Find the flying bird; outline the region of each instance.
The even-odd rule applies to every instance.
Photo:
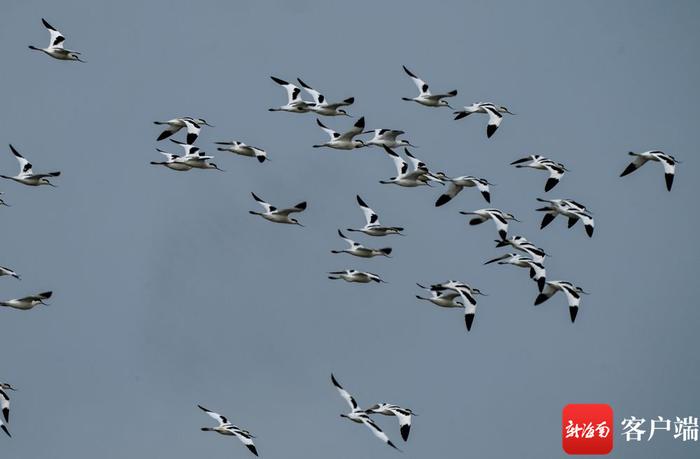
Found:
[[[13,270],[9,268],[0,266],[0,277],[5,276],[9,276],[15,278],[19,280],[21,279],[19,275]]]
[[[525,238],[521,236],[512,236],[514,237],[499,240],[495,240],[496,244],[496,247],[500,247],[511,246],[515,249],[525,253],[531,257],[536,262],[542,263],[548,254],[542,249],[536,246]]]
[[[378,215],[369,207],[359,195],[356,196],[358,204],[363,212],[366,220],[365,226],[357,229],[347,228],[347,231],[352,232],[360,232],[372,236],[384,236],[392,234],[397,234],[402,235],[403,227],[394,227],[384,226],[380,223]]]
[[[48,291],[32,295],[17,299],[13,299],[4,301],[0,301],[0,306],[9,307],[22,310],[28,310],[34,307],[39,304],[49,305],[43,301],[52,297],[52,291]]]
[[[350,130],[341,134],[327,127],[318,119],[316,119],[318,126],[328,134],[330,139],[327,143],[313,145],[314,148],[326,147],[343,150],[352,150],[357,148],[361,148],[367,146],[361,139],[353,140],[354,137],[361,134],[365,126],[365,120],[362,116],[353,126]]]
[[[467,331],[470,331],[474,320],[476,309],[476,295],[485,295],[478,288],[474,288],[462,282],[452,280],[439,284],[434,284],[427,288],[417,284],[420,287],[431,292],[432,298],[426,298],[417,296],[417,298],[429,301],[439,306],[448,308],[459,307],[464,308],[464,320]],[[461,303],[454,301],[458,295],[462,301]]]
[[[366,146],[376,146],[392,148],[405,147],[416,147],[407,140],[403,139],[396,139],[405,133],[404,131],[391,129],[373,129],[375,130],[365,131],[363,134],[373,133],[373,137],[369,140],[365,142]]]
[[[442,99],[456,96],[458,94],[457,90],[453,90],[446,93],[436,94],[432,94],[427,83],[418,77],[403,65],[403,68],[406,73],[412,80],[418,89],[420,94],[414,98],[402,97],[402,100],[407,101],[413,101],[422,105],[430,107],[447,107],[452,108],[447,101]]]
[[[192,169],[193,167],[185,162],[182,156],[170,153],[157,148],[156,147],[156,151],[157,151],[166,157],[166,161],[151,161],[150,164],[163,166],[176,171],[187,171]]]
[[[455,120],[461,119],[473,113],[481,113],[488,114],[489,118],[487,126],[487,137],[490,138],[496,131],[500,125],[504,114],[509,114],[514,115],[506,107],[497,105],[490,103],[485,103],[475,103],[470,106],[465,106],[463,110],[454,112]]]
[[[18,175],[12,176],[0,175],[0,178],[9,179],[22,184],[30,186],[34,186],[47,185],[55,187],[48,179],[48,177],[58,177],[61,173],[57,171],[40,174],[35,174],[32,169],[32,164],[25,158],[10,144],[9,146],[12,153],[19,163],[20,169]]]
[[[381,180],[380,183],[385,184],[393,184],[404,187],[429,186],[429,181],[440,181],[433,175],[432,175],[424,162],[414,157],[406,147],[404,150],[406,156],[412,167],[411,171],[407,162],[403,160],[400,156],[388,147],[384,146],[383,148],[393,161],[397,170],[397,175],[386,180]]]
[[[546,301],[559,291],[562,291],[566,296],[569,308],[571,322],[574,323],[578,312],[581,298],[581,294],[589,294],[582,289],[581,287],[575,286],[570,282],[566,281],[548,281],[543,290],[536,298],[534,304],[538,305]]]
[[[340,417],[345,418],[356,423],[363,424],[369,428],[375,436],[391,447],[398,450],[388,437],[380,428],[369,416],[366,412],[359,407],[353,396],[340,385],[332,373],[331,378],[332,383],[336,388],[343,399],[347,402],[351,410],[348,414],[341,414]]]
[[[68,50],[64,48],[65,36],[51,25],[45,20],[45,19],[41,18],[43,24],[49,32],[50,38],[48,47],[44,48],[39,48],[29,44],[29,49],[43,52],[53,58],[60,60],[78,61],[84,63],[85,61],[80,58],[80,52]]]
[[[481,209],[471,212],[460,211],[460,214],[465,215],[472,215],[476,216],[469,221],[469,225],[478,225],[492,219],[496,226],[499,235],[502,239],[506,239],[508,230],[508,220],[521,222],[511,214],[502,211],[498,209],[490,208],[492,209]]]
[[[672,186],[675,173],[675,165],[681,162],[672,156],[657,150],[653,150],[640,153],[629,152],[629,155],[634,156],[634,159],[619,176],[621,177],[626,176],[641,167],[648,161],[654,161],[659,162],[663,165],[666,185],[668,191],[671,191]]]
[[[380,256],[390,257],[393,248],[386,248],[374,249],[366,247],[359,243],[346,237],[339,229],[338,234],[343,240],[347,242],[349,246],[347,249],[339,250],[332,250],[331,252],[335,254],[345,253],[363,258],[370,258]]]
[[[157,140],[160,141],[168,138],[184,128],[186,128],[187,132],[186,143],[191,145],[197,140],[202,126],[214,127],[205,120],[200,118],[184,117],[179,118],[175,118],[167,121],[154,121],[154,124],[159,125],[165,125],[167,126],[163,132],[158,136]]]
[[[197,406],[220,424],[215,427],[202,427],[201,430],[207,432],[212,431],[227,436],[234,436],[240,440],[248,449],[252,453],[256,456],[259,455],[252,439],[255,438],[251,433],[246,430],[240,428],[229,422],[227,418],[219,414],[209,410],[200,405]]]
[[[354,97],[348,98],[340,102],[333,103],[329,103],[323,94],[309,86],[298,77],[297,80],[305,91],[311,95],[315,103],[309,105],[310,110],[319,115],[326,116],[350,116],[345,110],[340,108],[340,107],[352,105],[354,102]]]
[[[306,200],[297,204],[293,208],[278,209],[263,200],[253,193],[251,193],[253,197],[265,210],[264,212],[249,211],[249,214],[258,215],[267,220],[275,223],[292,224],[304,227],[296,219],[290,218],[290,214],[302,212],[306,209],[307,205]]]
[[[377,403],[365,410],[365,414],[378,414],[388,416],[395,416],[399,423],[401,436],[404,441],[407,441],[410,433],[412,416],[415,416],[411,409],[401,407],[393,404],[385,403]]]
[[[214,163],[209,161],[215,158],[207,154],[198,147],[185,143],[176,140],[170,139],[174,143],[180,145],[185,150],[185,155],[180,157],[176,158],[177,161],[183,163],[192,168],[203,169],[213,169],[223,171]]]
[[[281,111],[293,113],[306,113],[311,111],[311,107],[315,103],[302,100],[300,95],[301,91],[300,88],[286,81],[273,76],[269,77],[276,83],[286,89],[288,99],[287,104],[274,108],[270,108],[269,111]]]
[[[227,141],[223,142],[214,142],[218,145],[224,145],[224,147],[217,147],[217,151],[226,151],[248,157],[254,157],[261,163],[262,163],[269,159],[265,150],[255,147],[247,145],[245,143],[238,141]]]
[[[490,186],[493,186],[494,184],[485,179],[472,176],[462,176],[451,178],[446,175],[442,172],[439,172],[434,175],[442,181],[450,182],[447,191],[440,196],[435,203],[435,207],[439,207],[447,203],[460,193],[464,187],[468,188],[476,187],[482,195],[486,202],[490,204]]]
[[[329,272],[328,278],[332,280],[343,280],[350,283],[368,283],[372,282],[381,283],[387,283],[378,275],[373,273],[355,270],[356,269],[348,269],[341,271]]]
[[[509,264],[518,267],[529,269],[529,276],[537,283],[539,291],[542,292],[546,281],[546,270],[543,264],[540,262],[535,261],[531,258],[514,253],[509,253],[487,261],[483,264],[490,264],[495,262],[500,265]]]
[[[544,170],[549,173],[549,177],[545,184],[544,192],[547,192],[554,188],[559,182],[564,173],[569,170],[562,164],[540,155],[531,155],[511,162],[511,165],[513,165],[517,168],[530,168],[540,170]]]
[[[541,198],[537,198],[538,201],[550,204],[545,207],[536,210],[545,213],[540,228],[541,230],[554,220],[557,215],[562,215],[568,219],[568,227],[571,228],[580,220],[582,220],[585,228],[586,234],[591,238],[594,231],[594,219],[584,205],[572,200],[566,199],[558,199],[546,200]]]
[[[5,423],[9,423],[10,405],[10,399],[7,391],[11,390],[13,391],[17,390],[7,383],[0,383],[0,409]],[[6,429],[2,429],[9,435],[11,434]],[[2,420],[0,418],[0,425],[4,426]]]

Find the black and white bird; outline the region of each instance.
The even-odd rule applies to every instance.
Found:
[[[401,436],[404,441],[407,441],[410,433],[412,417],[416,414],[410,409],[401,407],[397,405],[386,403],[378,403],[371,406],[364,411],[368,414],[378,414],[388,416],[395,416],[399,423]]]
[[[663,165],[666,185],[668,191],[671,191],[675,173],[675,165],[681,163],[676,158],[661,151],[655,150],[639,153],[629,152],[629,155],[634,156],[634,159],[620,175],[622,177],[628,175],[644,165],[648,161],[654,161],[659,162]]]
[[[316,120],[319,127],[329,135],[330,139],[327,143],[313,145],[314,148],[328,147],[330,148],[344,150],[351,150],[367,146],[366,145],[363,140],[353,138],[361,134],[365,126],[365,120],[362,116],[358,121],[356,121],[351,129],[341,134],[327,127],[318,119]]]
[[[459,293],[455,290],[437,287],[436,288],[430,287],[426,287],[418,283],[417,282],[418,287],[427,291],[432,295],[429,297],[424,297],[416,294],[416,298],[422,300],[427,301],[437,306],[444,308],[464,308],[464,305],[456,300],[459,295]]]
[[[265,209],[264,212],[249,211],[249,214],[258,215],[267,220],[273,222],[278,223],[298,225],[304,227],[295,219],[290,217],[290,214],[304,211],[307,207],[306,201],[301,202],[290,208],[278,209],[260,198],[255,193],[251,193],[254,199]]]
[[[383,148],[393,161],[397,171],[397,175],[386,180],[379,180],[383,184],[393,184],[404,187],[430,186],[429,181],[439,181],[429,170],[426,164],[412,155],[408,149],[404,148],[405,154],[412,167],[409,169],[409,164],[405,161],[396,153],[388,147],[384,146]]]
[[[13,270],[9,268],[1,266],[0,267],[0,277],[5,276],[9,276],[19,280],[21,279],[19,275]]]
[[[555,219],[557,215],[562,215],[568,219],[568,227],[571,228],[580,220],[583,222],[586,233],[591,238],[594,231],[594,219],[584,205],[569,199],[553,199],[549,200],[537,198],[538,201],[550,204],[545,207],[536,210],[545,213],[540,228],[541,230]]]
[[[507,239],[508,225],[508,221],[511,220],[521,222],[511,214],[494,208],[490,208],[488,209],[480,209],[472,212],[460,211],[460,214],[465,215],[471,215],[475,216],[469,222],[470,225],[478,225],[492,219],[496,226],[499,236],[503,239]]]
[[[80,52],[64,49],[65,36],[51,25],[44,19],[42,17],[42,22],[50,34],[50,39],[48,47],[44,48],[39,48],[29,44],[29,49],[43,52],[53,58],[60,60],[78,61],[84,63],[85,61],[80,58]]]
[[[547,192],[554,188],[559,182],[564,173],[568,171],[564,165],[540,155],[531,155],[514,161],[510,164],[518,168],[530,168],[540,170],[544,170],[549,173],[549,177],[545,184],[544,192]]]
[[[365,227],[355,229],[347,228],[347,231],[352,232],[360,232],[372,236],[384,236],[392,234],[397,234],[401,235],[404,228],[392,226],[383,226],[379,220],[378,214],[369,207],[358,194],[356,197],[357,202],[364,214],[366,221]]]
[[[187,130],[186,143],[191,145],[196,141],[201,131],[201,127],[206,126],[213,127],[205,120],[200,118],[184,117],[180,117],[165,121],[154,121],[154,124],[167,126],[156,139],[160,141],[168,138],[184,128]]]
[[[435,206],[439,207],[449,202],[462,191],[463,188],[467,188],[476,187],[482,195],[486,202],[490,204],[490,186],[493,186],[494,184],[485,179],[472,176],[462,176],[450,178],[442,172],[434,173],[435,177],[444,182],[450,182],[447,191],[440,196],[435,202]]]
[[[371,419],[366,411],[360,408],[353,396],[340,385],[332,373],[331,378],[332,383],[336,388],[343,399],[347,402],[351,410],[348,414],[341,414],[340,417],[345,418],[356,423],[363,424],[369,428],[375,436],[391,447],[398,450],[398,449],[376,423]]]
[[[373,133],[373,137],[369,140],[365,142],[366,146],[375,146],[392,148],[405,147],[416,147],[407,140],[403,139],[397,139],[397,137],[406,133],[404,131],[391,129],[374,129],[374,130],[362,132],[365,134]]]
[[[299,78],[297,80],[304,90],[312,96],[314,103],[309,105],[309,109],[318,115],[327,116],[350,116],[345,110],[340,108],[340,107],[352,105],[354,102],[354,97],[347,98],[340,102],[329,103],[324,95],[311,87]]]
[[[418,284],[421,287],[432,292],[433,296],[444,297],[444,299],[432,298],[427,300],[441,307],[464,307],[464,320],[467,331],[470,331],[474,320],[476,309],[476,295],[486,295],[477,288],[474,288],[465,283],[451,280],[440,284],[434,284],[428,289]],[[461,306],[453,306],[448,303],[449,299],[452,294],[459,296],[462,301]],[[453,303],[456,296],[452,297]],[[418,297],[420,300],[425,298]],[[461,303],[455,303],[458,305]]]
[[[253,441],[254,436],[248,431],[240,428],[229,422],[226,417],[207,409],[200,405],[197,406],[220,424],[215,427],[202,427],[200,431],[211,432],[215,432],[227,436],[234,436],[240,440],[248,449],[252,453],[258,457],[258,453]]]
[[[55,187],[48,179],[50,177],[59,177],[61,172],[57,171],[40,174],[35,174],[32,169],[32,164],[25,158],[11,145],[9,145],[11,151],[19,163],[20,169],[18,175],[12,176],[0,175],[1,178],[12,180],[19,183],[30,186],[34,186],[47,185]]]
[[[150,164],[163,166],[176,171],[188,171],[192,169],[192,166],[188,165],[184,160],[182,156],[175,154],[170,153],[160,149],[156,148],[156,152],[157,151],[166,157],[166,161],[151,161]]]
[[[589,294],[581,288],[567,281],[547,281],[543,290],[536,298],[534,304],[538,305],[546,301],[559,291],[561,291],[565,294],[569,308],[571,322],[574,323],[578,312],[582,294]]]
[[[510,246],[517,250],[525,253],[531,257],[536,262],[542,263],[548,254],[542,249],[536,246],[524,237],[520,236],[513,236],[507,239],[495,240],[497,247],[501,247]]]
[[[456,96],[458,94],[457,90],[453,90],[446,93],[432,94],[427,83],[418,77],[403,65],[403,68],[406,73],[412,80],[418,89],[420,94],[414,98],[402,97],[402,100],[407,101],[413,101],[422,105],[430,107],[447,107],[452,108],[447,101],[442,99]]]
[[[343,240],[347,242],[349,246],[347,249],[339,250],[330,250],[334,254],[338,254],[345,253],[363,258],[370,258],[380,256],[390,257],[393,248],[385,248],[375,249],[366,247],[355,241],[346,237],[339,229],[338,234]]]
[[[43,301],[52,297],[52,291],[47,291],[33,295],[32,295],[16,299],[12,299],[4,301],[0,301],[0,306],[8,307],[16,309],[25,310],[29,310],[39,304],[49,305]]]
[[[293,113],[305,113],[309,112],[314,104],[314,102],[310,102],[304,101],[301,97],[301,89],[295,85],[273,76],[269,77],[276,83],[281,86],[286,90],[288,98],[287,100],[287,104],[274,108],[270,108],[269,111],[281,111]]]
[[[534,280],[537,284],[540,292],[543,290],[546,280],[546,270],[543,264],[532,259],[515,253],[509,253],[487,261],[484,264],[498,263],[499,265],[508,264],[518,267],[529,269],[530,278]]]
[[[218,145],[222,145],[225,147],[217,147],[217,151],[225,151],[248,157],[254,157],[261,163],[262,163],[269,159],[265,150],[255,147],[247,145],[245,143],[238,141],[225,141],[221,142],[214,142]]]
[[[172,139],[169,140],[174,143],[179,145],[185,150],[185,155],[178,158],[177,161],[186,164],[192,168],[201,169],[212,169],[222,171],[215,163],[210,161],[215,158],[207,154],[198,147]]]
[[[8,431],[3,423],[3,418],[5,423],[9,423],[10,407],[10,399],[7,391],[15,391],[16,389],[12,387],[9,383],[0,383],[0,409],[2,412],[2,419],[0,419],[0,425],[7,435],[10,435],[9,431]]]
[[[503,114],[509,114],[514,115],[506,107],[488,103],[481,102],[479,103],[475,103],[470,106],[465,106],[463,110],[457,111],[454,112],[455,118],[456,121],[474,113],[483,113],[488,114],[489,118],[487,126],[487,137],[490,138],[496,131],[502,122]]]
[[[373,273],[351,269],[347,269],[343,271],[329,272],[328,278],[332,280],[343,280],[350,283],[368,283],[372,282],[381,283],[387,283],[378,275]]]

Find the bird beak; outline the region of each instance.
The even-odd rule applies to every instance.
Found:
[[[485,262],[484,265],[485,265],[495,262],[499,261],[503,258],[501,257],[497,257],[499,258],[495,258]]]
[[[517,222],[521,222],[521,221],[514,217],[513,216],[513,220]]]

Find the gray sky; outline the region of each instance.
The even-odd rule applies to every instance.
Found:
[[[198,431],[212,421],[195,408],[199,402],[255,433],[261,457],[352,458],[399,457],[361,427],[337,418],[347,408],[328,381],[331,370],[362,404],[388,400],[419,412],[402,457],[562,458],[560,426],[563,405],[578,402],[611,403],[617,417],[700,416],[700,366],[697,354],[697,216],[688,214],[699,194],[697,147],[700,65],[697,56],[699,6],[694,2],[439,2],[191,2],[50,2],[4,1],[0,21],[5,64],[0,76],[0,172],[14,174],[18,165],[3,146],[11,142],[41,170],[62,170],[57,189],[0,184],[10,208],[2,208],[2,264],[18,269],[24,280],[0,279],[3,299],[53,289],[52,305],[28,311],[0,310],[1,379],[13,383],[12,439],[0,438],[1,457],[10,458],[249,457],[237,441]],[[573,326],[561,293],[535,309],[536,287],[521,269],[480,264],[495,255],[493,226],[468,227],[458,211],[486,207],[475,190],[467,190],[443,209],[432,206],[440,189],[403,189],[377,183],[393,174],[393,164],[379,148],[347,152],[309,148],[326,137],[310,116],[267,112],[285,97],[268,75],[294,80],[298,75],[333,99],[356,97],[351,113],[366,116],[367,128],[401,128],[418,147],[414,152],[435,170],[486,177],[493,182],[492,203],[522,219],[510,227],[554,255],[546,261],[549,278],[571,280],[589,291]],[[204,131],[197,144],[213,153],[212,141],[236,139],[268,149],[270,164],[222,153],[215,160],[227,173],[202,171],[180,174],[152,166],[159,129],[151,121],[181,115],[202,116],[217,127]],[[544,173],[510,167],[509,162],[530,153],[545,154],[572,169],[548,196],[578,199],[595,211],[596,233],[590,240],[579,226],[569,232],[560,220],[540,232],[536,197],[543,197]],[[437,90],[458,88],[457,105],[486,100],[506,105],[519,115],[506,118],[494,138],[486,140],[484,116],[453,122],[448,109],[430,109],[399,100],[416,92],[400,65],[407,65]],[[394,247],[394,259],[362,260],[329,252],[344,246],[335,229],[361,225],[363,217],[353,198],[359,192],[385,222],[406,227],[407,238],[356,238],[366,244]],[[480,299],[474,328],[466,335],[461,314],[415,300],[415,283],[449,279],[463,279],[491,294]],[[662,433],[644,444],[624,444],[617,432],[615,457],[698,457],[700,444],[683,444]],[[672,193],[666,192],[660,165],[651,164],[623,180],[617,177],[629,161],[626,152],[661,148],[681,160]],[[308,200],[302,228],[271,224],[252,216],[251,190],[280,206]],[[87,64],[54,61],[26,48],[47,43],[42,16],[67,35],[66,47],[82,51]],[[350,267],[381,273],[388,285],[354,285],[326,280],[325,272]],[[390,438],[401,442],[394,419],[379,418]],[[343,131],[351,119],[325,119],[329,126]],[[434,24],[422,24],[421,13],[435,16]],[[166,141],[159,147],[178,151]]]

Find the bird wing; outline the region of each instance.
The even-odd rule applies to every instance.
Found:
[[[394,163],[397,170],[397,175],[405,175],[408,170],[408,165],[401,157],[388,147],[384,145],[385,152],[390,156]]]
[[[659,155],[662,164],[664,169],[665,177],[667,188],[670,192],[671,189],[675,172],[675,166],[676,162],[671,158],[670,158],[665,155]]]
[[[0,409],[5,420],[5,422],[9,422],[10,402],[9,396],[7,394],[4,390],[0,388]],[[0,423],[2,422],[0,419]]]
[[[552,297],[558,290],[549,282],[547,282],[541,293],[536,297],[534,304],[538,305],[546,301]]]
[[[25,158],[10,144],[9,146],[12,153],[15,157],[19,163],[20,167],[20,171],[19,176],[28,176],[33,175],[32,164]]]
[[[477,179],[473,181],[475,183],[477,188],[487,202],[490,202],[490,190],[489,185],[487,181],[482,179]]]
[[[504,232],[507,234],[508,228],[508,223],[506,219],[505,219],[500,212],[488,212],[494,222],[499,233]]]
[[[215,412],[209,410],[200,405],[198,405],[198,407],[218,422],[219,422],[220,427],[221,426],[228,424],[228,421],[226,417]]]
[[[363,212],[366,220],[366,226],[375,226],[380,224],[378,215],[365,203],[359,195],[357,195],[357,201]]]
[[[435,204],[436,208],[445,204],[455,197],[464,188],[460,185],[456,185],[455,183],[451,182],[448,187],[445,193],[440,196]]]
[[[309,86],[305,83],[298,77],[297,80],[305,91],[311,95],[315,103],[319,105],[323,105],[326,101],[326,100],[323,94]]]
[[[338,234],[340,238],[344,240],[345,242],[349,244],[351,248],[355,247],[360,245],[360,244],[351,239],[347,238],[341,231],[342,230],[338,230]]]
[[[406,156],[411,163],[415,172],[420,170],[421,174],[428,172],[428,168],[426,164],[421,160],[412,155],[408,149],[409,148],[404,148],[404,152]]]
[[[487,137],[491,137],[499,127],[502,120],[503,116],[494,106],[490,105],[483,105],[482,107],[486,112],[489,116],[489,119],[487,127]]]
[[[391,141],[395,141],[398,136],[404,134],[405,132],[400,130],[386,129],[379,129],[376,136],[383,140]]]
[[[280,209],[275,211],[276,214],[281,215],[287,216],[292,213],[296,213],[304,211],[306,209],[307,205],[306,201],[296,204],[294,207],[290,208]]]
[[[572,287],[568,285],[562,285],[562,290],[566,296],[569,307],[578,307],[580,304],[580,300],[581,298],[579,293]]]
[[[629,174],[635,171],[642,166],[649,160],[648,157],[636,154],[632,152],[629,152],[630,155],[634,156],[633,160],[625,169],[620,175],[621,177]]]
[[[254,455],[258,456],[257,450],[252,439],[252,435],[247,432],[243,431],[240,429],[235,427],[227,428],[227,430],[235,435]]]
[[[388,437],[374,421],[367,416],[364,416],[361,418],[364,425],[366,425],[375,436],[393,448],[398,449],[390,440]]]
[[[187,130],[187,139],[186,137],[187,144],[193,144],[197,139],[199,135],[201,130],[201,126],[193,121],[189,120],[183,120]]]
[[[64,45],[65,37],[62,33],[49,24],[46,20],[42,18],[42,23],[50,33],[50,37],[49,48],[59,48],[63,49]]]
[[[333,374],[331,374],[332,383],[336,388],[340,394],[342,398],[346,401],[353,411],[358,410],[358,405],[356,401],[351,394],[342,387],[335,378]]]
[[[300,95],[301,90],[296,86],[288,82],[273,76],[270,76],[272,80],[279,85],[285,88],[288,98],[288,104],[299,103],[297,102],[302,102]]]
[[[558,183],[560,179],[563,175],[565,171],[560,165],[554,164],[545,164],[546,169],[549,173],[549,177],[546,183],[545,187],[545,191],[549,191]]]
[[[264,208],[267,213],[272,212],[276,210],[276,207],[275,207],[258,197],[255,193],[251,193],[255,200]]]
[[[418,77],[409,70],[404,66],[403,67],[404,70],[414,83],[419,90],[421,96],[426,96],[431,95],[428,84],[423,80]]]
[[[365,120],[362,116],[353,126],[350,130],[344,133],[338,137],[338,140],[350,141],[355,136],[361,134],[364,129],[365,125]]]
[[[319,127],[326,132],[329,136],[331,141],[339,139],[341,136],[339,133],[331,129],[326,126],[318,119],[317,118],[317,123]]]

